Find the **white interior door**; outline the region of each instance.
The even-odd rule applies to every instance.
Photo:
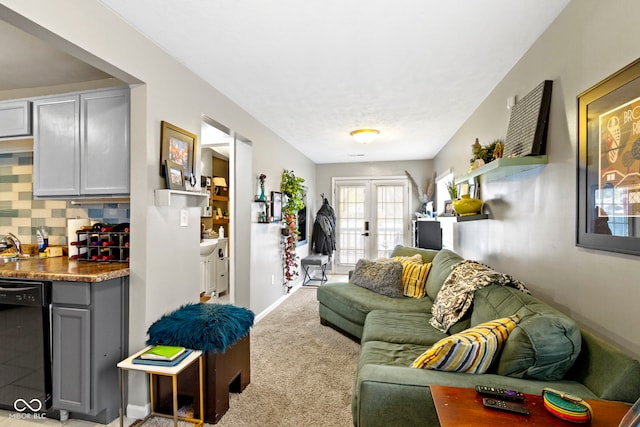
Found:
[[[334,205],[337,219],[336,230],[336,257],[335,268],[337,273],[344,273],[352,270],[359,259],[363,258],[373,260],[380,257],[388,257],[396,245],[409,243],[411,200],[407,178],[402,178],[368,179],[334,179]]]

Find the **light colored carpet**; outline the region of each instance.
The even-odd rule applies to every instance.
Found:
[[[360,345],[333,329],[320,325],[315,287],[302,287],[289,296],[283,303],[254,326],[251,332],[251,382],[241,394],[232,394],[229,410],[216,425],[220,427],[283,427],[292,426],[329,427],[352,426],[351,409],[351,392]]]

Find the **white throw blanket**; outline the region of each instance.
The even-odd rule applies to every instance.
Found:
[[[435,328],[446,333],[450,327],[463,317],[472,303],[475,291],[483,287],[493,284],[499,284],[505,286],[510,286],[529,294],[524,284],[509,275],[499,273],[486,266],[475,261],[467,260],[459,263],[455,266],[438,293],[432,307],[432,317],[429,323]]]

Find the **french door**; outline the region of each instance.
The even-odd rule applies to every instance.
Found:
[[[358,260],[362,258],[373,260],[380,257],[388,257],[396,245],[410,243],[410,221],[411,201],[408,182],[405,177],[398,178],[368,179],[334,178],[333,183],[334,193],[334,205],[337,219],[336,228],[336,257],[335,268],[337,273],[345,273],[354,268]]]

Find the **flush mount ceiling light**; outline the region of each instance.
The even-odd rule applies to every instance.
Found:
[[[379,135],[379,131],[375,129],[359,129],[351,132],[350,131],[350,135],[359,143],[366,144],[371,142]]]

